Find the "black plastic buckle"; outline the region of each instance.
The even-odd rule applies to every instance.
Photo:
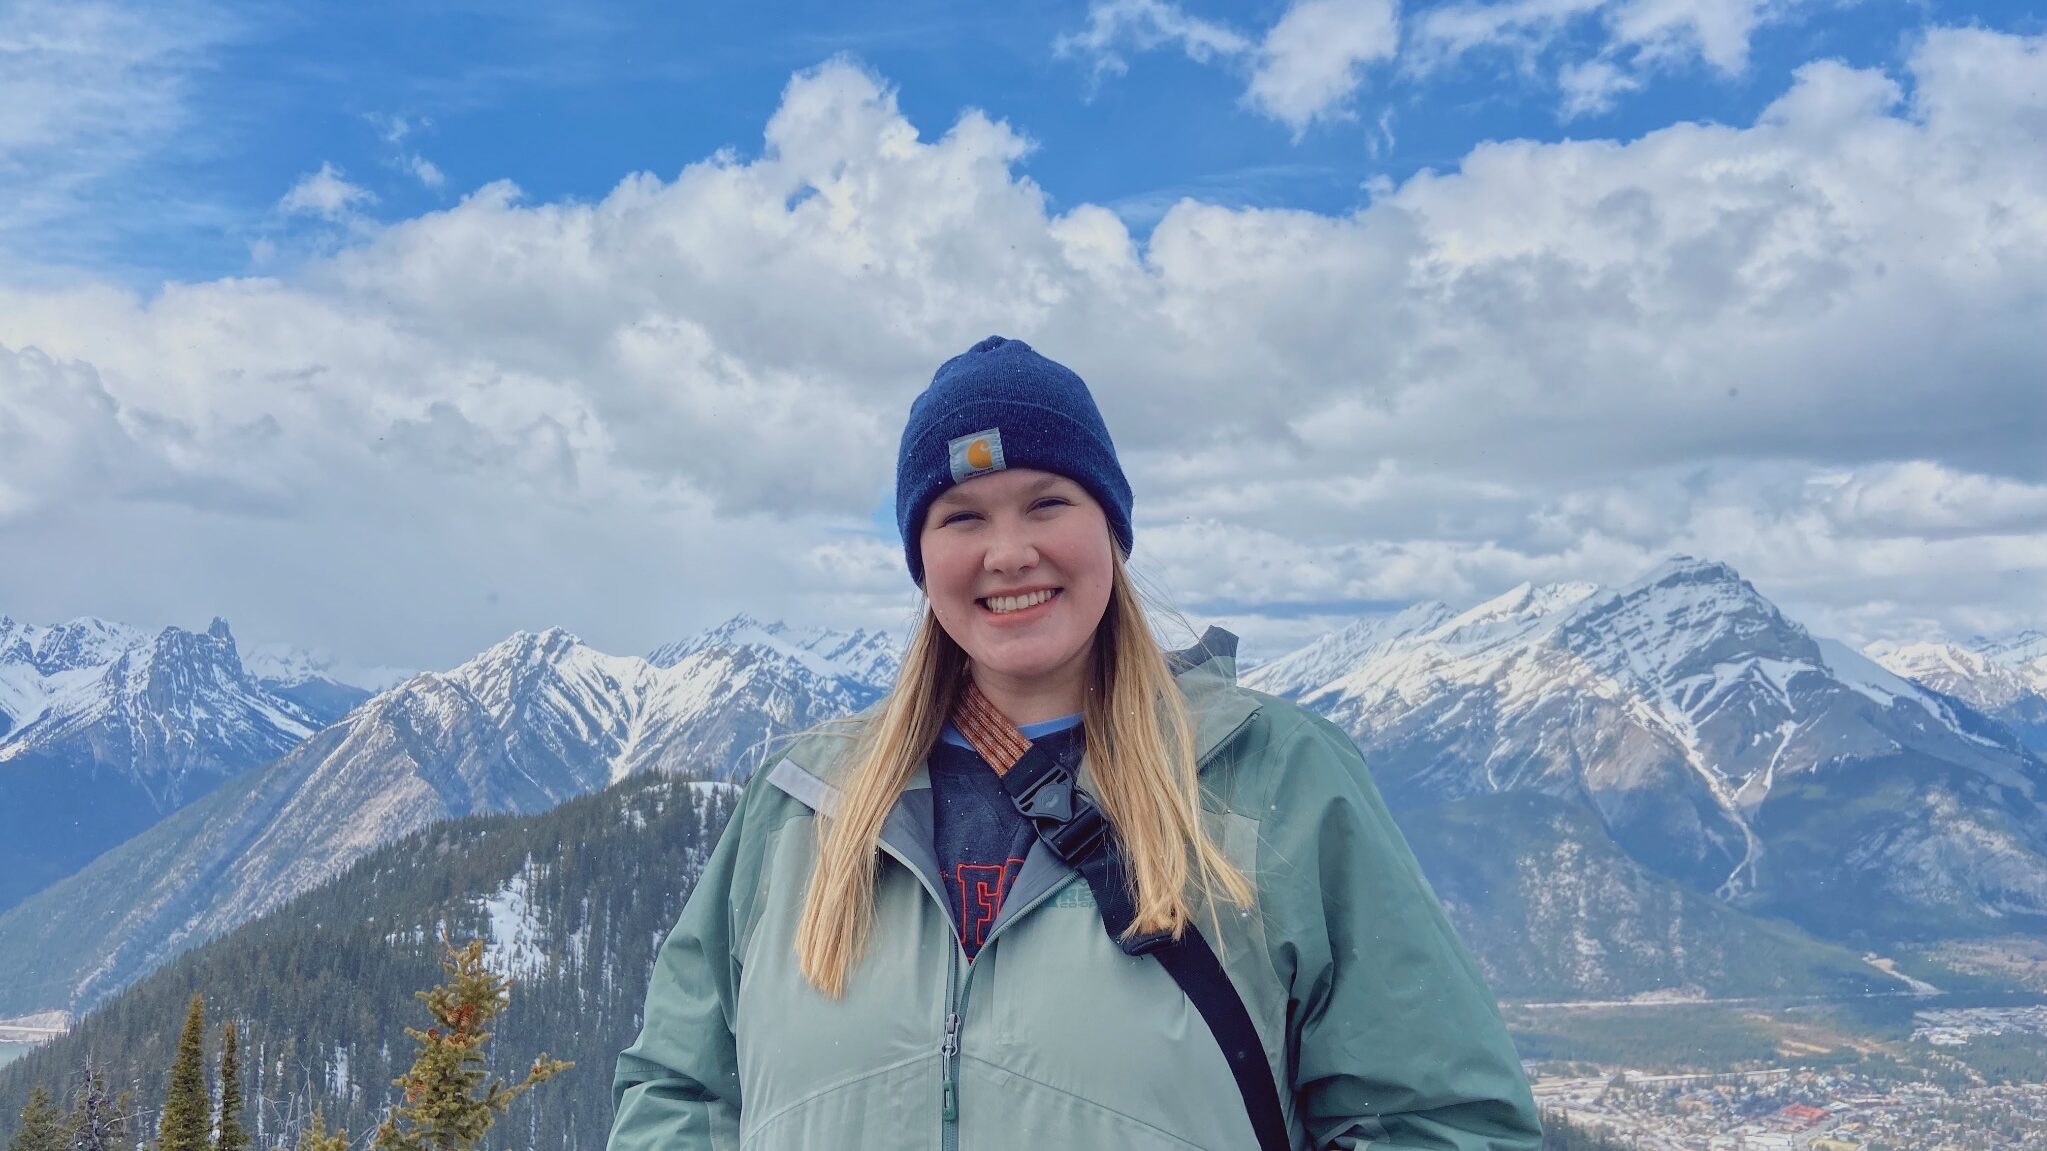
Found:
[[[1040,834],[1069,866],[1087,857],[1107,833],[1108,823],[1090,797],[1075,786],[1074,775],[1064,768],[1055,766],[1047,771],[1013,801],[1019,812],[1036,824]]]
[[[1169,931],[1160,931],[1117,940],[1119,946],[1125,954],[1134,957],[1146,955],[1170,945],[1174,942],[1172,935]]]

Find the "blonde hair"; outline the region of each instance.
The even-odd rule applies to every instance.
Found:
[[[1242,907],[1252,903],[1252,886],[1207,833],[1202,822],[1194,725],[1118,549],[1112,547],[1111,595],[1094,635],[1082,719],[1094,796],[1120,838],[1137,908],[1129,933],[1184,932],[1198,903],[1215,909],[1218,893]],[[928,602],[881,712],[854,735],[850,769],[835,813],[818,817],[818,852],[794,942],[803,974],[820,992],[837,999],[864,951],[873,913],[879,832],[902,789],[930,752],[966,680],[968,658],[939,623]]]

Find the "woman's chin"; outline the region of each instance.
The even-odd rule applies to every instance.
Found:
[[[1071,650],[1056,650],[1054,644],[1020,637],[1012,642],[997,641],[986,645],[981,653],[972,653],[975,668],[986,678],[997,677],[1022,685],[1059,675],[1070,663],[1074,656],[1082,654],[1086,644],[1076,646]]]

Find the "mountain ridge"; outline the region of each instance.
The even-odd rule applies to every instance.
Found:
[[[1726,564],[1677,555],[1619,589],[1577,584],[1518,588],[1454,616],[1433,606],[1348,630],[1357,661],[1346,669],[1320,651],[1275,660],[1246,675],[1246,685],[1297,701],[1342,726],[1362,747],[1391,803],[1409,810],[1514,789],[1589,798],[1615,843],[1653,870],[1729,901],[1790,916],[1826,911],[1815,894],[1793,895],[1797,877],[1771,871],[1772,891],[1761,894],[1769,828],[1792,839],[1824,835],[1813,811],[1793,830],[1796,799],[1844,765],[1907,763],[1903,768],[1871,768],[1871,792],[1920,788],[1916,804],[1863,827],[1866,834],[1915,843],[1892,860],[1906,871],[1886,876],[1883,852],[1830,841],[1832,858],[1853,861],[1853,886],[1881,906],[1869,927],[1879,935],[1904,930],[1935,891],[1973,894],[1960,910],[1943,902],[1940,922],[1987,926],[2016,912],[2047,917],[2047,826],[2036,810],[2047,789],[2047,767],[2012,735],[1953,697],[1909,682],[1841,644],[1812,637]],[[1935,850],[1907,824],[1937,794],[1950,821]],[[1838,936],[1843,924],[1822,913],[1814,921]]]
[[[6,909],[234,777],[286,753],[333,717],[314,700],[299,701],[273,692],[246,671],[227,621],[216,617],[204,632],[168,627],[152,635],[90,616],[46,629],[0,617],[0,707],[7,723],[0,737],[0,910]]]
[[[745,775],[777,737],[862,708],[884,690],[872,677],[894,673],[865,633],[810,632],[794,656],[783,638],[725,625],[662,668],[645,659],[597,652],[564,628],[515,633],[447,672],[423,672],[370,699],[289,752],[107,852],[79,871],[0,917],[0,1016],[89,1006],[194,944],[218,936],[338,874],[373,848],[441,821],[473,815],[537,813],[637,774],[685,772],[715,778]],[[817,646],[852,654],[844,666],[823,660]]]

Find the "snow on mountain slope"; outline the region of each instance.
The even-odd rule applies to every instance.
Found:
[[[744,613],[692,637],[658,648],[646,658],[657,667],[673,667],[691,655],[707,649],[756,649],[790,662],[821,678],[848,678],[884,689],[892,682],[897,665],[899,644],[889,635],[859,630],[848,632],[825,628],[797,631],[780,622],[764,623]]]
[[[1446,605],[1432,601],[1412,605],[1395,614],[1365,618],[1298,650],[1259,664],[1257,682],[1258,689],[1297,700],[1311,692],[1334,691],[1338,680],[1384,654],[1404,638],[1433,631],[1455,615]]]
[[[762,626],[742,615],[699,638],[660,650],[652,661],[662,669],[649,698],[643,731],[629,755],[618,762],[615,777],[652,767],[670,771],[715,763],[719,774],[751,770],[787,736],[830,718],[859,711],[880,698],[894,678],[898,657],[888,636],[862,632],[791,633],[778,624]]]
[[[2033,630],[2001,641],[1976,640],[1967,645],[1944,642],[1904,644],[1877,643],[1865,648],[1865,654],[1893,673],[1961,700],[2015,732],[2036,753],[2047,757],[2047,635]]]
[[[0,1002],[65,1007],[94,1002],[181,952],[332,878],[372,848],[440,820],[478,814],[539,812],[638,771],[667,770],[727,778],[755,767],[773,738],[870,704],[882,691],[868,680],[878,663],[870,641],[826,646],[829,636],[811,635],[792,642],[779,626],[735,620],[674,649],[685,652],[670,666],[596,651],[562,629],[515,634],[451,671],[422,673],[373,698],[274,763],[97,859],[89,867],[0,918],[0,954],[37,954],[43,975],[0,973]],[[819,650],[852,653],[844,666]],[[99,909],[108,900],[121,907],[116,915]]]
[[[1724,564],[1677,556],[1623,589],[1522,587],[1447,620],[1438,604],[1353,629],[1246,675],[1246,685],[1297,700],[1347,729],[1366,752],[1388,800],[1407,808],[1521,788],[1591,801],[1616,843],[1652,868],[1733,900],[1755,891],[1773,833],[1767,810],[1787,779],[1864,763],[1912,762],[1923,786],[1958,805],[1940,855],[1916,857],[1962,887],[1980,879],[1978,910],[1990,908],[1989,884],[2017,883],[2017,902],[2047,913],[2047,833],[2036,807],[2047,772],[2012,736],[1838,644],[1814,639]],[[2030,846],[2015,877],[2006,868],[2013,843]],[[1904,876],[1892,875],[1894,895],[1913,897]]]
[[[124,650],[103,668],[53,661],[44,681],[49,688],[41,712],[0,740],[0,762],[31,755],[117,770],[138,782],[167,810],[188,798],[187,777],[198,772],[218,777],[276,757],[310,735],[317,725],[302,708],[268,693],[243,670],[227,623],[217,618],[203,634],[168,627],[149,642]]]
[[[330,718],[323,710],[274,692],[246,672],[228,625],[217,618],[204,633],[169,627],[153,635],[89,616],[50,628],[0,618],[0,774],[0,910],[10,907],[233,776],[284,754]]]
[[[2038,690],[2020,667],[2000,662],[1989,656],[1957,644],[1942,642],[1926,642],[1902,645],[1874,644],[1864,653],[1895,674],[1960,699],[1988,712],[2011,705]]]
[[[88,616],[52,626],[13,625],[33,652],[33,663],[46,675],[55,675],[67,671],[107,665],[124,652],[146,644],[152,636],[146,631],[124,624]],[[0,622],[0,636],[5,634],[11,621]]]
[[[44,709],[48,692],[45,679],[38,669],[26,659],[17,657],[7,645],[0,645],[0,738],[4,736],[21,723],[31,720]]]
[[[0,614],[0,735],[32,720],[43,711],[54,694],[112,663],[125,651],[148,644],[150,637],[139,629],[93,617],[82,617],[56,626],[29,625]]]

